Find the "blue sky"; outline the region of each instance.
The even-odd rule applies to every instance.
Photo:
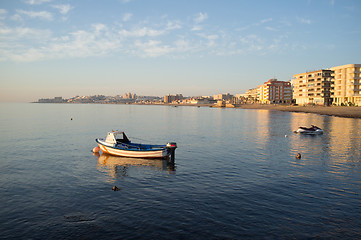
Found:
[[[40,98],[48,98],[60,96],[67,98],[78,95],[115,95],[131,92],[140,95],[159,95],[181,93],[185,96],[210,95],[221,93],[244,93],[247,89],[255,87],[273,77],[286,81],[291,79],[294,74],[312,70],[353,63],[361,63],[361,0],[291,0],[279,1],[259,0],[251,1],[233,0],[223,1],[201,0],[194,1],[148,0],[67,1],[47,0],[1,0],[0,5],[0,101],[34,101]]]

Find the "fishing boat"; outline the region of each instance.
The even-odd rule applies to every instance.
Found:
[[[108,133],[105,139],[101,138],[97,138],[96,141],[101,151],[108,154],[116,156],[138,158],[165,158],[171,156],[174,160],[174,154],[177,147],[176,143],[170,142],[165,145],[157,145],[134,143],[131,142],[123,131],[113,131]]]
[[[323,134],[323,130],[320,128],[316,126],[312,125],[311,126],[310,128],[304,127],[300,127],[294,132],[297,133],[306,134],[310,135],[314,135]]]

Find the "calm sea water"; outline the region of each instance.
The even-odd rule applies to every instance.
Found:
[[[181,107],[120,105],[32,104],[0,104],[0,239],[271,239],[305,239],[310,238],[333,239],[338,238],[361,239],[361,120],[309,114],[259,110],[224,109]],[[92,154],[91,149],[96,146],[94,138],[103,137],[112,129],[124,130],[132,141],[137,142],[163,144],[174,140],[178,145],[174,167],[161,160],[136,160]],[[324,129],[325,134],[318,136],[303,136],[292,133],[298,126],[315,124]],[[295,159],[296,152],[303,154],[301,159]],[[115,184],[120,191],[111,191]]]

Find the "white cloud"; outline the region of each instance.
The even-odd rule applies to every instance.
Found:
[[[53,0],[26,0],[25,3],[32,5],[39,5],[47,2],[51,2]]]
[[[271,18],[266,18],[268,19],[263,19],[257,22],[252,23],[246,26],[240,27],[235,30],[239,31],[244,31],[254,27],[258,27],[268,22],[270,22],[274,20]]]
[[[103,24],[97,23],[99,24],[93,24],[92,26],[94,30],[95,28],[95,33],[97,34],[101,32],[102,31],[107,30],[107,26]]]
[[[156,57],[164,55],[173,51],[173,50],[170,46],[164,45],[162,45],[161,41],[158,41],[150,40],[146,42],[144,42],[136,41],[135,46],[140,50],[143,52],[142,55],[144,57]]]
[[[62,59],[92,57],[108,55],[113,56],[123,56],[132,55],[145,58],[149,57],[153,58],[161,56],[183,58],[190,54],[199,54],[196,56],[219,55],[230,55],[263,54],[267,52],[279,50],[284,41],[276,39],[278,35],[273,37],[250,34],[243,32],[244,36],[238,36],[236,32],[211,26],[203,31],[202,24],[196,24],[192,27],[194,18],[189,20],[188,25],[178,20],[169,21],[167,16],[163,16],[159,24],[151,24],[146,21],[140,22],[135,26],[131,27],[121,24],[106,25],[102,23],[91,24],[86,28],[56,36],[49,30],[43,30],[28,28],[12,28],[0,23],[0,61],[36,61],[52,59]],[[47,18],[42,12],[34,12],[18,10],[16,14],[20,17]],[[254,27],[273,21],[269,18],[248,25]],[[200,22],[206,19],[207,14],[199,14],[198,18]],[[263,27],[270,31],[276,30],[267,24]],[[181,32],[177,30],[185,27]],[[70,11],[64,9],[64,13]]]
[[[191,43],[190,42],[183,39],[179,39],[174,42],[175,48],[178,50],[176,51],[184,52],[190,50],[191,46]]]
[[[166,30],[171,30],[178,29],[182,28],[181,23],[178,21],[168,21],[166,26]]]
[[[31,48],[26,51],[19,54],[12,54],[10,59],[16,62],[29,62],[36,61],[40,60],[45,59],[46,55],[37,49]]]
[[[24,19],[19,15],[21,14],[15,14],[9,18],[12,20],[15,21],[21,21]]]
[[[216,40],[219,39],[219,36],[215,34],[208,35],[201,33],[197,34],[197,36],[200,36],[202,38],[206,39],[207,41],[206,45],[209,47],[214,47],[216,44]]]
[[[202,13],[200,12],[195,18],[195,20],[194,18],[195,23],[200,23],[206,20],[208,17],[207,13]]]
[[[265,41],[256,35],[252,34],[251,34],[244,37],[240,37],[240,41],[243,46],[244,46],[247,51],[254,51],[258,52],[265,48],[264,42]]]
[[[46,11],[37,11],[39,12],[33,11],[17,10],[15,11],[20,15],[25,15],[31,18],[39,18],[47,20],[52,20],[53,18],[51,13]]]
[[[0,26],[0,40],[13,41],[18,41],[24,39],[46,39],[51,36],[51,32],[48,30],[43,30],[28,28],[21,27],[11,28],[4,26]]]
[[[7,10],[3,9],[0,9],[0,20],[2,20],[6,18]]]
[[[311,20],[305,18],[297,17],[297,20],[301,23],[307,24],[311,24]]]
[[[264,19],[260,21],[260,24],[262,24],[272,21],[272,18],[267,18],[269,19]]]
[[[271,27],[268,26],[264,28],[267,30],[270,31],[279,31],[275,28]]]
[[[202,26],[200,26],[196,25],[197,26],[193,26],[191,29],[191,31],[198,31],[202,30]]]
[[[143,37],[147,36],[154,37],[162,35],[165,33],[165,30],[157,30],[146,27],[141,27],[143,28],[139,28],[128,31],[128,30],[123,29],[119,31],[120,36],[125,37]]]
[[[123,16],[122,20],[125,22],[129,21],[131,18],[133,14],[131,13],[125,13]]]
[[[74,8],[72,6],[68,4],[63,4],[65,5],[53,5],[54,8],[58,9],[61,14],[65,15],[72,9]]]

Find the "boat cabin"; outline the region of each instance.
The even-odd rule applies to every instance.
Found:
[[[127,137],[125,133],[120,131],[116,131],[114,132],[108,132],[107,136],[105,140],[105,142],[109,143],[109,144],[126,143],[130,143],[130,141]]]

